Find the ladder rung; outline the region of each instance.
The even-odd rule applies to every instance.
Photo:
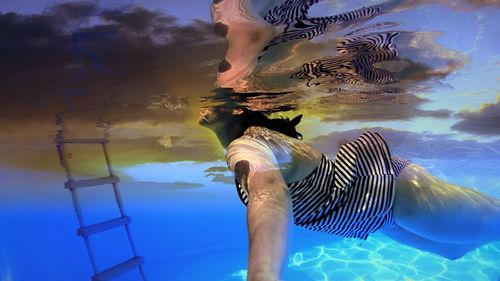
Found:
[[[87,187],[101,185],[107,184],[118,183],[120,179],[116,176],[108,176],[110,177],[97,178],[93,179],[81,180],[70,180],[66,182],[65,183],[65,187],[69,189],[75,189],[83,187]]]
[[[78,235],[86,237],[90,235],[108,230],[114,228],[122,226],[130,223],[131,221],[130,217],[126,216],[122,217],[103,222],[79,228],[77,231]]]
[[[56,137],[55,142],[59,144],[62,143],[67,143],[86,144],[91,144],[104,143],[108,143],[109,140],[107,138],[99,139],[67,139],[57,138]]]
[[[92,277],[92,281],[106,281],[111,279],[122,274],[123,273],[135,267],[139,267],[143,264],[144,260],[142,257],[138,256],[135,257],[114,266],[101,272],[97,274]]]

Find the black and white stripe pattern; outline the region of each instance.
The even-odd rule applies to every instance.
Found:
[[[303,19],[308,17],[308,11],[312,5],[319,2],[319,0],[287,0],[282,4],[273,8],[267,12],[266,16],[264,16],[264,20],[272,25],[276,26],[284,24],[288,24],[292,23],[298,19]]]
[[[301,71],[293,74],[290,78],[299,79],[308,79],[307,85],[311,86],[311,81],[318,78],[329,77],[333,83],[343,83],[352,85],[373,84],[387,84],[395,81],[394,75],[389,71],[373,67],[374,63],[385,61],[398,60],[398,54],[394,39],[401,33],[397,32],[388,32],[345,38],[339,41],[336,45],[339,55],[334,57],[327,57],[304,64]]]
[[[378,33],[360,36],[346,37],[339,41],[336,45],[337,51],[341,54],[355,54],[359,55],[363,53],[368,53],[372,54],[377,53],[387,53],[391,51],[396,52],[394,55],[397,56],[396,47],[394,40],[401,33],[397,32],[384,32],[382,33]]]
[[[396,177],[401,173],[406,166],[412,163],[411,161],[402,158],[396,157],[392,157],[391,161],[392,165],[393,168],[396,175]]]
[[[290,191],[293,208],[294,224],[313,230],[325,232],[349,238],[357,238],[366,239],[368,235],[383,227],[387,227],[393,225],[392,206],[395,189],[395,181],[399,173],[411,162],[398,158],[391,159],[389,150],[383,138],[377,133],[365,132],[355,141],[342,145],[334,161],[323,156],[319,165],[309,176],[302,180],[288,185]],[[238,193],[242,202],[246,205],[249,197],[236,180]]]
[[[308,17],[309,8],[319,0],[289,0],[281,5],[271,9],[264,18],[269,23],[276,26],[281,25],[286,25],[284,31],[273,39],[263,50],[263,52],[276,45],[298,39],[306,39],[310,40],[321,34],[331,25],[335,24],[340,29],[349,28],[360,25],[382,13],[382,6],[380,5],[365,7],[349,12],[337,15],[326,17]]]

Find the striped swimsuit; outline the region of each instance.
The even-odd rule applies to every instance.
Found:
[[[325,232],[349,238],[356,238],[367,239],[368,235],[383,227],[389,227],[393,225],[392,205],[394,199],[396,178],[405,167],[412,162],[398,158],[391,158],[390,152],[384,139],[377,133],[365,132],[355,141],[342,145],[334,161],[324,155],[316,169],[303,180],[288,184],[293,208],[294,224],[312,230]],[[236,185],[239,197],[244,204],[248,204],[248,194],[236,180]]]

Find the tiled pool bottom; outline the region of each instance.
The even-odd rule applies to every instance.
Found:
[[[301,272],[300,280],[307,276],[307,280],[322,281],[332,281],[336,280],[349,281],[382,281],[394,281],[398,280],[411,281],[496,281],[500,280],[500,242],[490,243],[470,252],[458,260],[448,260],[436,255],[420,251],[393,241],[381,235],[374,235],[366,241],[343,239],[331,244],[318,246],[308,250],[291,253],[287,271],[288,276],[285,280],[295,280],[294,273]],[[246,270],[232,273],[232,277],[226,280],[246,280]]]

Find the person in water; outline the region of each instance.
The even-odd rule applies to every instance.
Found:
[[[330,159],[314,148],[301,141],[301,134],[294,129],[301,119],[301,115],[290,120],[283,118],[270,119],[262,113],[250,111],[246,109],[210,108],[201,111],[199,124],[214,131],[225,150],[228,168],[234,172],[239,196],[243,203],[247,205],[247,221],[249,236],[248,280],[280,280],[287,253],[288,234],[292,217],[295,225],[344,237],[366,239],[370,234],[379,231],[398,242],[451,259],[459,258],[469,251],[488,242],[500,239],[500,200],[492,198],[474,190],[445,182],[434,176],[420,166],[407,160],[392,156],[384,138],[376,132],[365,132],[355,140],[339,145],[335,159]]]

